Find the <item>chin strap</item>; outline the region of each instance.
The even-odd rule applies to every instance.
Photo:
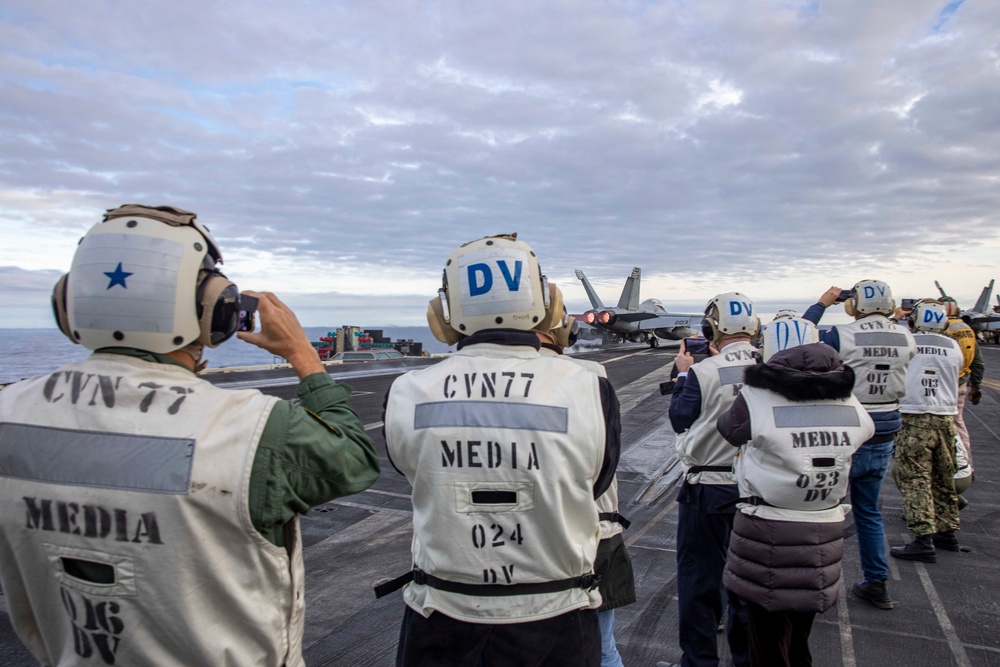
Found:
[[[206,368],[208,363],[207,359],[202,359],[205,344],[194,342],[178,350],[188,355],[193,361],[195,365],[194,372],[196,374],[201,372]]]

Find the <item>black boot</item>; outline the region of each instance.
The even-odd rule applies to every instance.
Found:
[[[958,495],[958,508],[960,511],[964,509],[969,505],[969,501],[962,495]]]
[[[955,531],[942,531],[935,534],[932,539],[934,546],[949,551],[966,553],[972,551],[969,548],[960,546]]]
[[[891,547],[890,553],[894,557],[906,560],[912,560],[930,563],[934,563],[937,561],[935,548],[930,535],[916,537],[914,541],[904,546],[896,547]]]
[[[877,608],[890,610],[894,608],[894,604],[888,595],[886,581],[866,581],[853,585],[852,592],[858,597],[865,600]]]

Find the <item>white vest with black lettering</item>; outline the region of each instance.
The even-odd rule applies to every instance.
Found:
[[[839,338],[839,353],[843,361],[854,370],[856,379],[853,393],[869,412],[892,412],[899,408],[899,400],[906,392],[906,367],[915,352],[913,337],[908,329],[880,314],[874,314],[844,325],[835,325]]]
[[[748,342],[741,341],[724,346],[718,355],[705,358],[691,367],[697,378],[701,393],[701,413],[689,429],[677,435],[675,443],[677,455],[684,467],[688,484],[736,484],[732,472],[711,471],[690,473],[692,466],[733,466],[735,450],[719,432],[716,426],[717,419],[731,407],[742,385],[745,367],[757,363],[757,350]]]
[[[942,334],[923,332],[914,335],[917,354],[910,363],[907,375],[906,393],[900,403],[900,412],[907,414],[922,414],[953,415],[957,414],[958,392],[958,377],[963,364],[963,355],[960,345],[953,339]]]
[[[616,475],[608,490],[597,499],[598,510],[601,515],[617,515],[619,510],[618,503],[618,484]],[[606,368],[601,364],[590,360],[580,359],[570,355],[561,355],[543,346],[540,351],[541,356],[550,356],[570,361],[594,373],[601,378],[607,378]],[[604,540],[622,533],[624,529],[621,523],[617,520],[601,519],[600,524],[600,539]]]
[[[390,461],[412,483],[413,525],[412,561],[416,568],[443,581],[465,585],[507,585],[566,581],[592,573],[599,538],[598,513],[592,490],[603,465],[606,433],[597,374],[576,364],[544,355],[529,347],[479,344],[465,347],[434,366],[407,373],[393,383],[386,402],[385,435]],[[459,620],[483,623],[513,623],[544,619],[582,608],[600,607],[600,592],[576,587],[556,592],[503,595],[475,595],[453,592],[415,581],[404,588],[404,601],[426,617],[436,610]]]
[[[744,386],[741,392],[749,411],[751,422],[751,440],[741,448],[734,469],[741,497],[759,497],[771,505],[739,505],[742,512],[768,519],[815,522],[840,521],[844,516],[844,509],[840,502],[847,493],[852,454],[875,433],[872,419],[856,398],[796,402],[764,389]]]
[[[48,376],[20,382],[0,392],[0,574],[14,628],[42,664],[143,665],[171,666],[212,665],[302,666],[301,645],[304,619],[303,570],[297,520],[291,528],[289,552],[266,541],[253,527],[248,508],[249,478],[259,439],[276,400],[255,390],[229,391],[216,388],[183,368],[120,355],[95,353],[86,361],[64,367]]]

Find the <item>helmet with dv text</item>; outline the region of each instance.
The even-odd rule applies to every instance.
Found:
[[[441,341],[451,345],[464,336],[488,329],[510,329],[548,331],[560,325],[564,314],[561,303],[558,309],[554,308],[547,279],[541,272],[537,258],[531,247],[512,234],[486,237],[463,245],[451,253],[444,269],[442,286],[437,297],[428,307],[428,321],[433,334]]]
[[[946,307],[938,301],[930,300],[923,300],[914,306],[908,317],[912,331],[942,332],[948,327],[948,316]]]
[[[222,256],[208,229],[196,220],[196,214],[176,208],[164,206],[125,205],[108,211],[101,222],[93,226],[81,240],[76,250],[70,272],[59,279],[52,294],[53,311],[60,330],[73,342],[93,350],[107,347],[124,346],[161,354],[194,345],[214,347],[231,337],[236,330],[241,303],[240,290],[215,267],[222,262]]]
[[[763,357],[765,362],[777,352],[802,345],[817,343],[819,339],[817,326],[813,323],[800,317],[776,316],[774,320],[763,327],[761,334],[763,345]]]
[[[744,334],[752,338],[757,336],[760,330],[759,318],[756,314],[752,300],[747,296],[737,292],[731,292],[718,295],[707,303],[702,324],[702,332],[705,338],[714,343],[726,336]]]
[[[896,304],[893,298],[891,288],[883,281],[867,279],[859,282],[854,286],[851,297],[844,302],[845,312],[850,316],[858,318],[874,314],[892,315],[895,311]]]

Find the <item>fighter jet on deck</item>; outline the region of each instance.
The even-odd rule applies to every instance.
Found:
[[[596,293],[582,270],[576,270],[576,276],[582,283],[592,305],[593,309],[586,312],[579,318],[583,323],[591,326],[607,344],[627,341],[646,343],[655,348],[659,343],[659,338],[677,340],[695,335],[700,326],[702,314],[669,314],[658,299],[648,299],[640,303],[640,290],[641,268],[635,267],[627,279],[617,306],[606,307]]]
[[[1000,313],[990,311],[990,301],[995,283],[992,279],[989,284],[985,287],[973,308],[961,311],[960,318],[970,326],[976,333],[984,333],[988,336],[996,337],[995,332],[1000,331]],[[939,282],[934,282],[942,297],[946,297],[947,295]],[[1000,301],[1000,294],[997,299]]]

